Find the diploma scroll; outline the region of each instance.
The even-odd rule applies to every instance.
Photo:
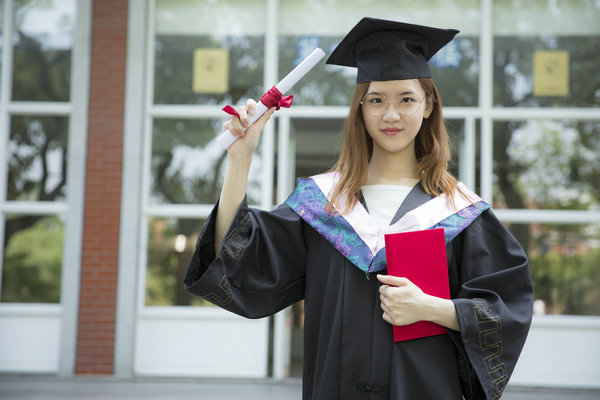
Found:
[[[281,94],[285,94],[325,56],[325,53],[320,48],[316,48],[313,52],[306,57],[303,61],[275,86]],[[228,129],[217,138],[217,142],[219,143],[226,149],[238,139]],[[265,113],[269,109],[262,102],[258,102],[254,115],[249,117],[249,124],[251,125]]]

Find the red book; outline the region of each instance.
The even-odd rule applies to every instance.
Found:
[[[446,299],[450,299],[450,294],[444,232],[443,228],[390,234],[385,235],[386,254],[388,271],[389,275],[406,278],[419,287],[424,293]],[[420,321],[413,324],[402,326],[393,326],[394,341],[402,341],[448,333],[445,327],[428,321]]]

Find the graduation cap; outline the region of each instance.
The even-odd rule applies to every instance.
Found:
[[[329,57],[326,63],[331,64],[358,68],[357,83],[363,82],[425,78],[432,77],[427,61],[444,46],[451,41],[459,31],[454,29],[443,29],[394,21],[365,17],[345,36]]]

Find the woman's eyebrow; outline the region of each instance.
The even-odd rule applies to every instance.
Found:
[[[394,96],[412,95],[416,95],[418,94],[414,91],[410,90],[407,90],[399,93],[395,93]],[[381,94],[385,95],[384,91],[375,90],[367,93],[368,94]]]

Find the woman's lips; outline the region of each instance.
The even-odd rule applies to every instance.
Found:
[[[397,128],[384,128],[386,129],[382,129],[382,131],[385,135],[389,136],[393,136],[396,135],[401,132],[401,129]]]

